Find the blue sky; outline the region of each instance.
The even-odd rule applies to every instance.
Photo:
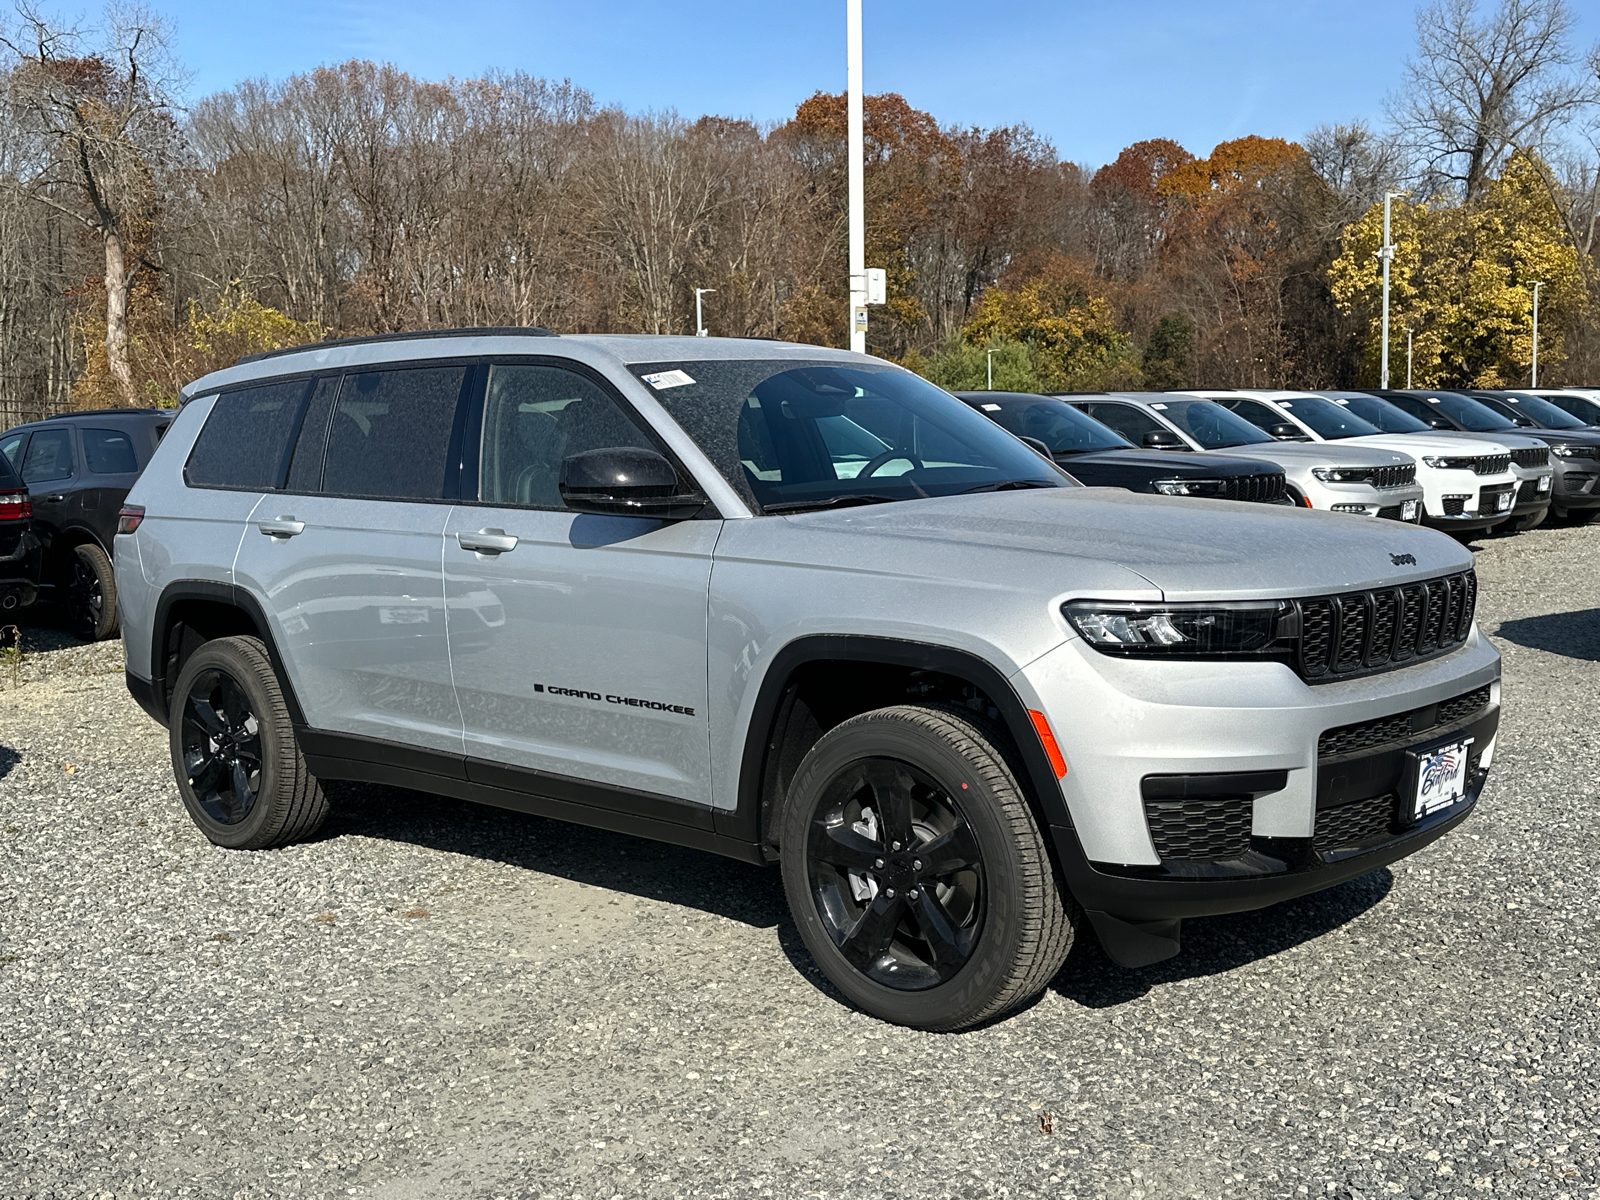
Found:
[[[1064,158],[1098,166],[1132,141],[1168,135],[1201,155],[1219,141],[1248,133],[1295,138],[1321,122],[1381,117],[1383,97],[1398,86],[1414,39],[1414,6],[1402,2],[1281,0],[1057,0],[990,0],[986,5],[945,0],[865,0],[865,81],[868,92],[897,91],[944,123],[991,125],[1026,123],[1051,140]],[[271,0],[267,4],[206,0],[154,0],[153,7],[175,25],[177,53],[193,75],[191,99],[252,76],[277,77],[355,56],[389,61],[421,77],[470,76],[496,67],[572,81],[606,104],[781,121],[812,91],[844,89],[844,1],[810,0],[784,4],[727,0],[523,0],[454,0],[449,5],[412,0]],[[1600,5],[1576,3],[1584,44],[1600,39]],[[94,12],[56,4],[58,12]]]

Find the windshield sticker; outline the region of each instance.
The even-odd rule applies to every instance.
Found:
[[[679,368],[667,371],[642,375],[643,380],[657,390],[695,384],[696,380]]]

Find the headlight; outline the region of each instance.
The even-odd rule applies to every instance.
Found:
[[[1227,489],[1227,481],[1220,479],[1166,479],[1153,481],[1153,486],[1158,493],[1171,496],[1211,497],[1215,498],[1225,496]]]
[[[1473,461],[1469,458],[1433,456],[1422,456],[1421,461],[1426,465],[1435,469],[1454,469],[1469,470],[1473,469]]]
[[[1331,467],[1333,468],[1313,468],[1312,473],[1315,478],[1324,483],[1355,483],[1368,482],[1372,476],[1372,468]]]
[[[1552,454],[1564,458],[1591,458],[1600,457],[1600,448],[1589,445],[1567,444],[1551,444],[1550,449]]]
[[[1216,657],[1255,656],[1272,652],[1281,639],[1297,636],[1295,610],[1288,602],[1274,601],[1178,604],[1146,604],[1087,600],[1067,602],[1062,607],[1063,614],[1089,644],[1106,653],[1184,657]]]

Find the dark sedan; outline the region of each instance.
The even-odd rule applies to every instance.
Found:
[[[1254,459],[1211,454],[1187,456],[1140,449],[1114,431],[1061,400],[1032,394],[984,391],[957,394],[960,399],[1017,436],[1047,450],[1055,461],[1086,485],[1118,487],[1137,492],[1288,504],[1283,471],[1275,464]]]
[[[1542,428],[1526,414],[1512,417],[1468,393],[1416,391],[1372,391],[1434,427],[1473,432],[1520,434],[1548,445],[1554,474],[1550,511],[1553,516],[1587,523],[1600,506],[1600,433],[1585,428]]]

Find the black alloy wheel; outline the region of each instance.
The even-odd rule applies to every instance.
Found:
[[[115,579],[111,561],[97,544],[88,543],[74,548],[65,565],[65,607],[69,625],[75,635],[86,642],[103,640],[115,632],[117,624],[115,608]]]
[[[219,668],[199,672],[191,681],[179,715],[183,765],[197,802],[212,820],[223,826],[237,825],[247,817],[257,802],[262,782],[262,752],[259,720],[251,710],[251,702],[238,681]]]
[[[288,705],[264,644],[254,637],[236,636],[207,641],[190,655],[179,672],[170,699],[170,747],[178,791],[191,818],[212,843],[233,849],[264,849],[303,839],[314,833],[329,812],[325,794],[300,753]]]
[[[834,778],[811,823],[808,850],[811,889],[821,920],[835,946],[865,977],[898,990],[920,990],[952,979],[969,961],[982,928],[985,908],[984,866],[973,832],[956,801],[931,777],[911,764],[887,758],[864,758]]]
[[[825,732],[803,758],[788,788],[777,832],[786,896],[802,940],[825,975],[850,1003],[883,1020],[924,1029],[954,1031],[981,1023],[1036,996],[1060,968],[1073,942],[1080,911],[1058,884],[1038,822],[1014,764],[1017,752],[1005,730],[965,707],[900,704],[851,717]]]

